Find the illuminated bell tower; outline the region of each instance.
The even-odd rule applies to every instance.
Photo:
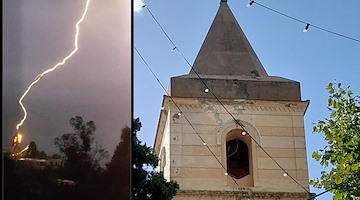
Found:
[[[16,130],[16,132],[13,138],[12,147],[10,151],[10,154],[12,158],[16,159],[20,156],[21,150],[20,143],[21,145],[22,136],[18,130]]]
[[[226,0],[221,0],[219,9],[194,63],[192,71],[188,74],[171,78],[170,87],[170,96],[164,96],[154,147],[154,151],[160,157],[160,168],[167,180],[176,180],[180,186],[180,190],[174,199],[208,200],[213,199],[267,199],[299,200],[309,198],[308,171],[306,153],[304,127],[304,117],[309,101],[302,101],[299,82],[275,76],[269,76],[259,60],[227,4]]]

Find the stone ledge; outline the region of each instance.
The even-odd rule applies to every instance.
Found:
[[[164,96],[163,101],[163,106],[168,107],[169,105],[174,106],[173,101],[175,101],[177,106],[184,111],[199,112],[203,112],[209,110],[210,108],[215,109],[217,113],[228,113],[223,109],[223,105],[227,108],[226,109],[233,113],[249,113],[253,114],[257,113],[261,114],[268,113],[266,114],[275,113],[296,113],[299,115],[303,115],[308,107],[309,101],[299,101],[277,100],[254,100],[238,99],[224,98],[219,100],[224,104],[221,106],[216,99],[211,97],[186,97],[172,96],[171,98],[168,96]]]
[[[204,82],[210,90],[219,98],[227,98],[261,100],[290,100],[301,101],[300,87],[301,83],[280,77],[270,76],[266,76],[253,78],[246,76],[226,76],[206,75],[202,75],[202,82],[195,74],[172,77],[170,83],[170,93],[172,96],[185,97],[212,97],[212,94],[204,92],[205,89]]]
[[[180,190],[174,198],[174,200],[212,200],[261,200],[275,200],[273,199],[282,200],[303,200],[309,198],[311,194],[304,192],[267,192],[255,191],[248,189],[243,188],[238,191],[210,191],[202,190],[198,191],[190,190]]]

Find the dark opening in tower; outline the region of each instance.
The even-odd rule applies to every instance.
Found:
[[[242,140],[235,138],[237,139],[228,140],[226,143],[227,166],[227,171],[229,175],[237,179],[243,178],[244,177],[250,174],[249,159],[249,153],[247,145]]]

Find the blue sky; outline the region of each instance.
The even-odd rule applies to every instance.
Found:
[[[310,100],[310,105],[305,115],[306,142],[308,155],[309,177],[314,178],[318,177],[323,169],[311,156],[312,152],[321,148],[326,144],[321,136],[312,133],[313,123],[328,116],[327,105],[327,92],[325,88],[329,82],[337,81],[346,86],[350,86],[354,93],[360,94],[359,70],[360,64],[360,43],[324,32],[311,27],[307,33],[302,32],[305,25],[269,11],[255,4],[250,7],[246,7],[247,1],[241,0],[237,1],[229,0],[228,4],[268,74],[272,76],[279,76],[299,81],[301,85],[302,100]],[[193,63],[202,44],[219,7],[219,1],[196,0],[169,1],[161,0],[153,1],[147,0],[146,4],[178,48],[189,61]],[[279,11],[314,25],[358,39],[360,39],[360,14],[359,10],[360,4],[359,0],[339,1],[314,1],[310,0],[296,1],[281,0],[273,1],[258,0],[258,2]],[[189,73],[190,68],[179,53],[171,50],[173,46],[168,40],[146,10],[145,8],[139,12],[134,13],[134,44],[167,89],[170,77]],[[156,130],[163,96],[165,93],[134,50],[134,117],[140,117],[143,126],[139,135],[140,139],[149,145],[153,145]],[[332,198],[330,193],[317,198],[320,200]],[[322,191],[311,189],[317,193]]]

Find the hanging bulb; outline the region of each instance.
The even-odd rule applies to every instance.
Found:
[[[172,51],[174,51],[178,48],[176,46],[172,48]]]
[[[308,32],[308,31],[310,24],[306,24],[305,29],[304,27],[303,32]]]
[[[205,146],[208,144],[205,142],[202,144]]]
[[[246,7],[250,7],[254,2],[255,1],[250,1],[246,6]]]
[[[227,174],[229,173],[225,172],[225,176],[229,175]]]
[[[143,4],[142,7],[143,8],[147,7],[146,4]]]
[[[288,173],[286,172],[282,175],[285,177],[289,176],[288,175]]]
[[[176,115],[181,116],[182,113],[180,112]]]
[[[246,131],[243,131],[242,134],[244,137],[246,135]]]
[[[208,93],[209,91],[208,87],[207,89],[206,87],[205,92]]]

